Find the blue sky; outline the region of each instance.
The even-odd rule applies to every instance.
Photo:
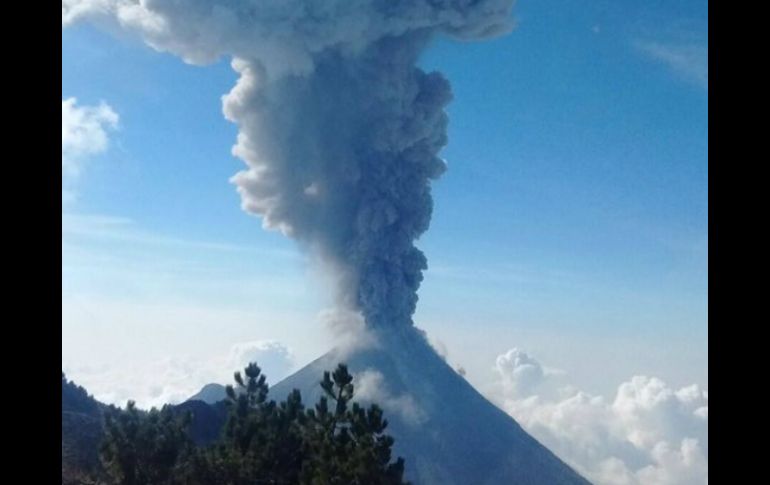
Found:
[[[422,67],[442,71],[452,84],[455,97],[450,106],[449,143],[443,153],[450,169],[434,186],[435,211],[430,230],[418,242],[430,260],[415,319],[455,365],[466,367],[470,381],[482,389],[491,379],[495,356],[515,346],[570,374],[576,384],[595,393],[609,392],[634,373],[658,376],[676,386],[694,383],[707,387],[708,125],[707,3],[703,2],[520,1],[515,10],[519,26],[507,37],[473,44],[437,39],[424,55]],[[273,338],[292,348],[297,367],[326,351],[332,341],[317,316],[332,301],[319,277],[290,239],[262,229],[258,219],[240,210],[240,199],[229,179],[244,163],[230,154],[238,130],[222,116],[221,98],[237,80],[227,58],[205,68],[187,65],[128,36],[114,37],[85,24],[62,29],[62,100],[75,96],[80,107],[106,102],[119,117],[118,128],[109,132],[109,147],[85,159],[77,176],[62,181],[74,198],[63,207],[62,341],[63,367],[88,380],[86,369],[174,356],[199,357],[222,353],[238,342]]]

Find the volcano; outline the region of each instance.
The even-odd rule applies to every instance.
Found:
[[[436,353],[420,332],[413,327],[401,329],[382,331],[376,335],[376,343],[356,351],[332,350],[272,387],[270,393],[271,399],[282,400],[294,389],[300,390],[305,403],[317,402],[323,392],[320,386],[320,375],[337,367],[337,363],[345,363],[356,379],[356,394],[363,392],[384,409],[389,425],[386,432],[395,438],[394,453],[406,461],[406,477],[417,485],[586,485],[587,481],[522,429],[516,421],[486,399]]]

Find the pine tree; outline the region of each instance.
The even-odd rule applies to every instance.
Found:
[[[181,418],[175,416],[169,406],[164,406],[160,411],[154,408],[148,412],[143,412],[137,409],[133,401],[129,401],[125,411],[114,407],[105,414],[105,438],[99,451],[104,469],[112,483],[124,485],[162,485],[175,483],[174,478],[183,466],[187,455],[191,452],[192,443],[187,433],[191,417],[187,415]]]
[[[301,483],[311,485],[341,484],[348,485],[366,484],[379,485],[403,484],[404,461],[400,458],[394,463],[390,463],[393,439],[384,433],[387,423],[380,408],[376,404],[365,409],[357,403],[351,403],[354,395],[353,379],[345,365],[340,364],[333,374],[325,372],[320,385],[326,395],[321,398],[315,408],[307,411],[308,423],[306,427],[305,438],[311,452],[303,470]],[[330,399],[334,409],[330,410]]]
[[[245,380],[239,371],[234,376],[236,387],[227,386],[227,404],[230,409],[222,439],[209,449],[199,453],[193,466],[196,470],[196,475],[206,480],[214,476],[223,483],[234,485],[259,483],[288,484],[297,484],[304,457],[303,450],[303,434],[304,410],[299,391],[292,392],[284,402],[277,404],[273,401],[267,401],[268,387],[259,367],[255,364],[251,364],[244,369]],[[193,483],[213,483],[203,481]]]
[[[380,408],[373,404],[367,409],[352,401],[354,396],[353,378],[345,365],[340,365],[333,373],[325,372],[320,384],[325,394],[312,409],[305,410],[299,391],[295,390],[282,402],[269,401],[266,380],[257,364],[251,364],[242,371],[234,374],[235,386],[227,386],[228,419],[219,440],[209,447],[195,447],[188,435],[191,416],[176,417],[169,406],[143,413],[130,401],[125,411],[113,407],[105,417],[105,440],[101,449],[102,464],[112,483],[123,485],[241,485],[267,484],[306,485],[403,485],[404,461],[400,458],[391,463],[392,438],[385,434],[387,423]]]

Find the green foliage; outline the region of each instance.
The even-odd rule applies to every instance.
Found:
[[[73,381],[68,381],[64,373],[62,371],[62,411],[71,412],[76,412],[91,415],[97,415],[99,412],[98,404],[87,392],[83,387],[76,385]]]
[[[101,405],[81,387],[66,379],[62,372],[62,390],[61,419],[62,431],[61,440],[62,484],[67,485],[97,483],[92,479],[98,473],[99,467],[98,447],[103,438]]]
[[[346,366],[341,364],[331,375],[326,371],[320,384],[326,395],[321,398],[315,408],[307,411],[307,424],[305,428],[305,437],[309,450],[308,459],[302,471],[301,483],[314,485],[337,484],[402,484],[404,466],[403,459],[399,458],[395,463],[390,463],[393,438],[384,434],[387,423],[380,408],[373,404],[367,411],[356,403],[351,404],[354,392],[351,376]]]
[[[113,483],[125,485],[154,485],[178,483],[174,478],[179,475],[187,455],[191,453],[192,443],[186,431],[192,416],[176,417],[169,406],[164,406],[161,410],[153,409],[148,412],[142,412],[136,408],[134,402],[129,401],[126,410],[112,408],[105,415],[105,437],[100,450],[101,459],[106,473]]]
[[[195,447],[188,436],[190,415],[180,419],[174,416],[169,407],[142,413],[130,401],[126,410],[114,410],[106,415],[105,438],[101,452],[102,461],[112,483],[124,485],[220,485],[285,484],[309,485],[403,485],[404,459],[391,462],[392,438],[384,433],[387,423],[380,408],[373,404],[367,409],[352,401],[354,394],[353,379],[345,365],[340,365],[333,373],[325,372],[320,384],[325,394],[312,409],[305,409],[299,391],[295,390],[282,402],[269,401],[265,378],[257,364],[252,364],[234,375],[235,386],[227,386],[228,418],[219,441],[207,447]]]
[[[293,391],[284,402],[277,404],[273,401],[267,401],[268,387],[259,367],[251,363],[244,371],[245,381],[239,372],[235,373],[236,387],[230,386],[226,387],[229,415],[221,439],[213,446],[198,452],[190,469],[191,483],[197,484],[222,483],[234,485],[260,483],[288,484],[296,483],[305,457],[303,441],[304,408],[298,391]],[[212,482],[215,476],[218,482]]]

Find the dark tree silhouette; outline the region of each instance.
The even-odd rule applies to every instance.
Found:
[[[387,424],[381,409],[375,404],[366,410],[356,403],[350,403],[354,395],[353,379],[345,365],[340,364],[333,374],[325,371],[321,385],[326,395],[321,398],[315,408],[307,411],[308,422],[305,428],[305,439],[310,451],[302,475],[302,483],[317,485],[324,484],[403,484],[404,459],[399,458],[395,463],[391,463],[391,448],[395,440],[384,434]]]
[[[187,433],[191,416],[187,415],[181,418],[176,417],[169,406],[164,406],[161,410],[153,409],[148,412],[144,412],[137,409],[134,402],[129,401],[126,410],[114,408],[105,413],[105,437],[100,450],[100,454],[104,469],[112,483],[118,483],[124,485],[147,485],[176,483],[175,477],[180,476],[186,457],[192,450],[192,442]]]

